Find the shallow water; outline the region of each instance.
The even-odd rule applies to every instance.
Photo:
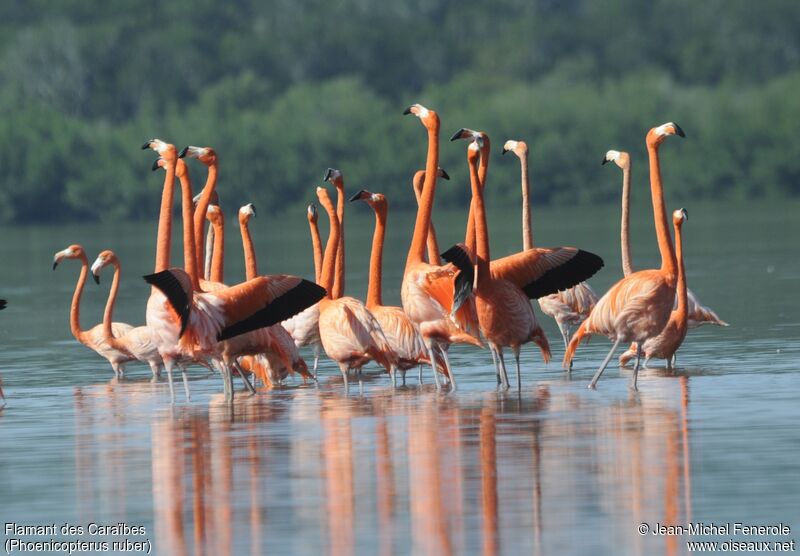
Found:
[[[388,379],[370,368],[361,393],[353,386],[347,398],[337,369],[323,358],[318,387],[296,384],[251,396],[240,390],[232,408],[223,403],[220,380],[201,369],[191,369],[192,402],[170,406],[165,380],[152,383],[146,365],[129,365],[125,380],[114,380],[107,364],[70,337],[67,314],[79,264],[68,260],[51,272],[52,254],[72,242],[84,243],[91,260],[103,248],[115,248],[123,263],[122,287],[115,320],[143,323],[147,288],[139,277],[152,269],[154,226],[136,224],[6,229],[2,295],[10,304],[0,315],[0,367],[8,404],[0,413],[0,522],[144,525],[144,535],[128,535],[129,541],[148,540],[157,554],[359,553],[364,554],[685,554],[687,537],[639,535],[639,524],[733,523],[790,525],[789,536],[694,536],[698,540],[792,540],[800,529],[798,408],[800,339],[799,299],[793,290],[800,278],[798,203],[721,206],[686,204],[692,216],[685,229],[689,286],[732,327],[691,330],[672,374],[659,367],[641,372],[638,394],[627,390],[628,372],[611,366],[594,392],[585,387],[610,344],[600,337],[580,349],[571,377],[558,370],[562,347],[554,323],[539,313],[557,360],[547,366],[530,346],[523,351],[523,391],[497,392],[489,352],[455,346],[452,359],[460,382],[457,394],[435,392],[428,370],[421,386],[412,372],[405,387],[392,389]],[[604,257],[607,266],[590,282],[601,293],[620,276],[617,208],[535,212],[537,244],[577,244]],[[309,243],[302,210],[298,217],[262,218],[253,222],[261,270],[310,274]],[[371,221],[365,207],[352,205],[348,219],[348,293],[363,296]],[[387,301],[396,303],[411,215],[390,215],[385,277]],[[639,205],[633,221],[634,264],[641,269],[656,262],[657,253],[646,205]],[[494,257],[519,249],[519,218],[511,211],[489,214]],[[100,287],[88,283],[82,308],[83,327],[99,323],[111,272]],[[229,225],[226,281],[234,282],[244,274],[237,228]],[[464,214],[437,213],[442,244],[459,240]]]

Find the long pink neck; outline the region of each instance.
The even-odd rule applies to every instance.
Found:
[[[183,233],[184,255],[184,270],[191,278],[194,291],[200,291],[198,268],[196,253],[193,221],[194,213],[192,186],[188,172],[188,168],[184,168],[180,176],[182,195],[182,217]]]
[[[486,285],[489,278],[489,269],[490,253],[487,222],[483,197],[483,189],[481,185],[477,165],[477,157],[469,157],[468,153],[468,157],[472,195],[472,205],[474,209],[474,218],[477,264],[478,268],[477,282],[479,291]]]
[[[340,180],[336,180],[335,186],[337,191],[337,217],[339,221],[340,231],[336,262],[336,268],[335,281],[333,287],[333,299],[337,299],[343,296],[345,287],[345,241],[344,208],[345,202],[343,184]]]
[[[440,256],[438,242],[435,227],[433,221],[431,220],[426,241],[428,262],[433,265],[440,266],[443,264]],[[424,170],[418,170],[414,176],[412,182],[418,207],[421,202],[425,172]]]
[[[522,210],[523,249],[528,250],[533,248],[533,235],[531,223],[530,194],[530,189],[528,169],[528,155],[527,152],[522,156],[520,156],[521,172],[521,184],[523,204]]]
[[[679,324],[684,327],[687,325],[688,297],[683,252],[682,245],[683,245],[682,236],[682,225],[675,223],[675,233],[676,255],[678,267],[677,288],[678,304],[676,310]]]
[[[330,230],[323,261],[321,280],[321,285],[326,289],[327,293],[326,297],[333,300],[332,291],[334,280],[334,275],[336,264],[336,253],[338,249],[340,232],[340,228],[337,216],[332,204],[328,199],[327,202],[319,200],[328,213],[330,220]]]
[[[315,274],[315,281],[319,284],[321,284],[322,265],[322,246],[318,224],[316,220],[309,220],[309,224],[312,241],[312,246]]]
[[[103,327],[104,337],[107,339],[113,339],[112,324],[114,307],[118,293],[121,273],[120,263],[116,259],[113,263],[114,269],[114,273],[110,290],[104,312],[103,323]]]
[[[659,158],[658,153],[658,145],[648,143],[648,149],[650,168],[651,194],[656,232],[662,261],[661,270],[675,276],[676,272],[676,259],[668,227],[667,214],[664,202]]]
[[[214,244],[210,276],[211,282],[224,283],[224,240],[225,236],[224,225],[224,216],[220,213],[218,218],[213,222],[214,236]]]
[[[633,269],[631,261],[631,256],[629,238],[629,228],[630,210],[629,206],[630,200],[631,168],[630,160],[623,168],[622,212],[621,221],[621,245],[622,265],[624,276],[628,276],[633,273]]]
[[[478,170],[478,175],[479,185],[482,190],[485,186],[488,169],[490,150],[490,142],[488,136],[483,135],[484,143],[480,150],[481,152],[481,157]],[[474,253],[476,248],[475,201],[474,196],[470,203],[470,207],[468,217],[467,229],[465,237],[465,243],[469,250]]]
[[[70,311],[70,329],[74,337],[81,343],[86,344],[84,337],[85,332],[80,328],[80,306],[81,298],[88,274],[89,268],[89,264],[85,254],[82,253],[79,258],[82,266],[73,296]]]
[[[422,197],[418,210],[411,245],[407,256],[406,269],[412,264],[423,262],[424,258],[428,231],[430,224],[434,200],[439,159],[439,123],[438,118],[428,130],[428,149]]]
[[[176,169],[175,162],[167,162],[165,178],[163,188],[158,227],[155,266],[155,272],[160,272],[170,268],[172,217],[172,213],[174,198],[174,186]]]
[[[218,170],[216,162],[208,166],[208,173],[206,183],[197,205],[194,210],[193,219],[195,248],[197,263],[197,272],[198,276],[204,276],[204,269],[202,266],[205,256],[204,237],[206,214],[211,201],[216,186]]]
[[[366,304],[368,308],[382,305],[382,269],[383,249],[385,237],[385,231],[387,215],[387,210],[386,206],[372,206],[375,212],[376,222],[373,238],[370,262],[368,290],[367,295]]]
[[[246,273],[246,279],[250,280],[257,277],[258,275],[256,256],[251,234],[249,229],[249,225],[247,219],[240,219],[240,226],[243,244]]]

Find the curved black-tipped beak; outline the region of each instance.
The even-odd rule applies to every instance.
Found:
[[[253,215],[256,216],[257,216],[257,213],[256,208],[251,202],[250,206],[253,212]]]
[[[450,176],[449,175],[445,170],[441,169],[441,177],[446,180],[450,180]]]
[[[141,146],[142,151],[143,150],[145,150],[149,148],[152,141],[153,140],[150,140],[146,142]]]
[[[503,155],[505,155],[508,151],[504,146],[501,153]]]
[[[159,159],[156,159],[153,164],[151,168],[151,171],[155,171],[160,168],[159,163]]]
[[[55,270],[57,267],[59,263],[59,261],[54,261],[52,266],[52,270]]]
[[[403,115],[408,115],[412,113],[411,111],[411,107],[407,107],[403,112]]]
[[[330,180],[332,176],[333,170],[332,168],[328,168],[323,178],[323,181],[328,181]]]
[[[186,155],[188,151],[189,146],[185,146],[180,152],[179,151],[178,158],[184,158]]]
[[[92,275],[96,284],[99,285],[100,283],[100,277],[97,275],[93,273]]]
[[[688,210],[684,208],[682,208],[681,211],[683,213],[685,222],[686,220],[687,222],[689,218],[688,214]]]
[[[458,139],[461,139],[466,130],[464,128],[460,128],[455,134],[454,133],[450,139],[450,141],[454,141]]]
[[[675,129],[676,135],[678,135],[680,137],[685,138],[686,136],[684,132],[681,127],[676,124],[673,123]]]
[[[601,162],[601,165],[605,165],[608,161],[608,159],[604,156]]]
[[[350,202],[355,202],[353,201],[361,200],[364,195],[368,193],[368,192],[364,190],[360,190],[352,196],[349,199]]]

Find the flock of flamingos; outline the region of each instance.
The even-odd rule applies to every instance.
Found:
[[[212,148],[187,146],[179,154],[175,146],[155,138],[142,145],[159,154],[152,170],[165,169],[154,273],[143,278],[152,286],[146,309],[146,325],[136,327],[113,321],[113,309],[120,282],[120,263],[113,251],[102,251],[91,266],[81,245],[72,245],[54,255],[53,269],[64,259],[76,259],[83,263],[70,310],[70,329],[77,340],[107,359],[118,376],[130,361],[148,362],[155,377],[165,367],[174,403],[173,368],[179,368],[188,400],[187,366],[196,363],[222,374],[226,400],[234,399],[233,376],[237,374],[252,393],[251,376],[267,386],[278,385],[291,373],[315,381],[320,348],[339,366],[347,390],[349,374],[373,360],[386,370],[396,385],[396,374],[417,367],[422,381],[422,364],[431,365],[436,386],[456,389],[456,376],[447,355],[450,344],[461,343],[490,347],[499,386],[510,388],[503,348],[510,347],[515,357],[517,388],[521,388],[519,353],[523,343],[535,342],[545,362],[552,357],[549,344],[528,300],[537,298],[542,311],[556,319],[566,348],[562,367],[569,372],[578,345],[596,333],[611,338],[613,346],[588,385],[593,389],[621,342],[631,346],[620,358],[621,366],[636,358],[630,386],[635,389],[641,359],[664,358],[669,369],[688,329],[705,324],[728,326],[687,289],[682,250],[682,227],[689,217],[684,208],[672,212],[676,243],[671,240],[659,166],[659,147],[668,136],[686,136],[678,125],[670,122],[651,129],[646,135],[654,220],[662,263],[659,269],[633,271],[629,249],[628,232],[631,160],[628,153],[610,150],[601,163],[613,162],[623,170],[621,241],[624,276],[599,299],[586,281],[604,265],[599,256],[573,247],[534,247],[529,207],[528,148],[523,141],[506,141],[502,153],[513,152],[521,162],[523,251],[498,259],[491,259],[483,193],[488,173],[490,141],[486,133],[461,128],[450,140],[467,139],[467,157],[472,195],[465,240],[440,255],[431,218],[438,178],[450,179],[439,166],[440,121],[437,113],[416,103],[403,113],[416,116],[426,129],[428,141],[426,167],[415,174],[413,182],[418,208],[401,288],[402,308],[382,304],[382,258],[388,206],[384,195],[361,190],[348,199],[364,201],[376,213],[366,303],[344,294],[344,185],[341,171],[329,168],[324,178],[337,189],[336,207],[325,188],[317,187],[316,196],[330,219],[330,233],[323,253],[315,204],[308,207],[316,283],[292,275],[259,275],[248,223],[256,211],[251,204],[239,209],[239,219],[245,256],[246,281],[230,287],[223,282],[224,219],[216,198],[217,156]],[[88,330],[80,329],[80,299],[89,271],[98,283],[103,267],[115,269],[102,323]],[[181,186],[184,268],[171,267],[172,211],[176,176]],[[197,159],[209,169],[202,193],[193,197],[186,156]],[[313,347],[314,366],[310,372],[297,348]]]

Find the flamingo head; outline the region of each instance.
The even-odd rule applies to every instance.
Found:
[[[149,140],[143,144],[141,148],[144,150],[151,149],[158,153],[162,157],[169,161],[177,159],[177,152],[175,146],[162,140],[154,138]]]
[[[483,148],[486,142],[487,136],[484,132],[480,132],[466,128],[461,128],[451,136],[450,141],[455,141],[459,139],[466,140],[471,140],[478,143],[479,148]]]
[[[100,271],[106,266],[110,264],[116,264],[118,260],[114,252],[110,250],[103,250],[98,256],[91,266],[90,269],[95,282],[99,285],[100,281]]]
[[[85,252],[82,246],[78,244],[74,244],[61,251],[55,253],[53,260],[53,269],[54,271],[60,262],[65,259],[85,259],[86,257]]]
[[[683,138],[685,135],[684,131],[674,122],[669,122],[653,128],[647,133],[646,141],[648,145],[657,146],[661,144],[668,136],[676,135]]]
[[[477,139],[471,142],[468,146],[467,153],[467,159],[470,164],[477,163],[480,157],[480,148],[481,146]]]
[[[218,226],[224,224],[224,216],[219,206],[214,204],[210,204],[207,209],[206,216],[207,220],[213,224]]]
[[[327,181],[334,185],[335,187],[339,188],[343,187],[343,175],[341,171],[337,169],[332,168],[328,168],[323,178],[323,181]]]
[[[248,203],[240,208],[238,213],[240,225],[246,225],[252,217],[256,217],[256,211],[255,207],[252,203]]]
[[[210,147],[204,147],[188,146],[183,148],[178,155],[179,158],[183,158],[187,156],[198,159],[199,161],[207,166],[216,165],[217,163],[217,156],[215,150]]]
[[[328,192],[325,188],[321,187],[317,187],[316,191],[318,199],[320,203],[325,209],[329,211],[333,209],[333,206],[329,196]]]
[[[431,129],[438,128],[439,122],[438,114],[434,111],[426,108],[420,104],[413,104],[402,113],[406,115],[412,114],[418,117],[426,128]]]
[[[676,226],[681,226],[684,222],[688,221],[688,212],[685,208],[681,208],[673,211],[673,224]]]
[[[307,218],[310,223],[315,224],[318,219],[318,214],[316,204],[312,203],[307,206]]]
[[[608,162],[613,162],[619,167],[623,169],[630,167],[630,158],[628,153],[623,151],[609,150],[604,156],[601,162],[601,165],[604,165]]]
[[[502,154],[504,155],[508,152],[514,152],[518,157],[522,158],[528,155],[528,148],[527,144],[523,141],[509,140],[505,142],[503,147]]]
[[[352,202],[359,200],[364,201],[377,211],[380,210],[385,210],[387,207],[387,201],[385,196],[380,193],[372,193],[366,190],[361,190],[348,199]]]

